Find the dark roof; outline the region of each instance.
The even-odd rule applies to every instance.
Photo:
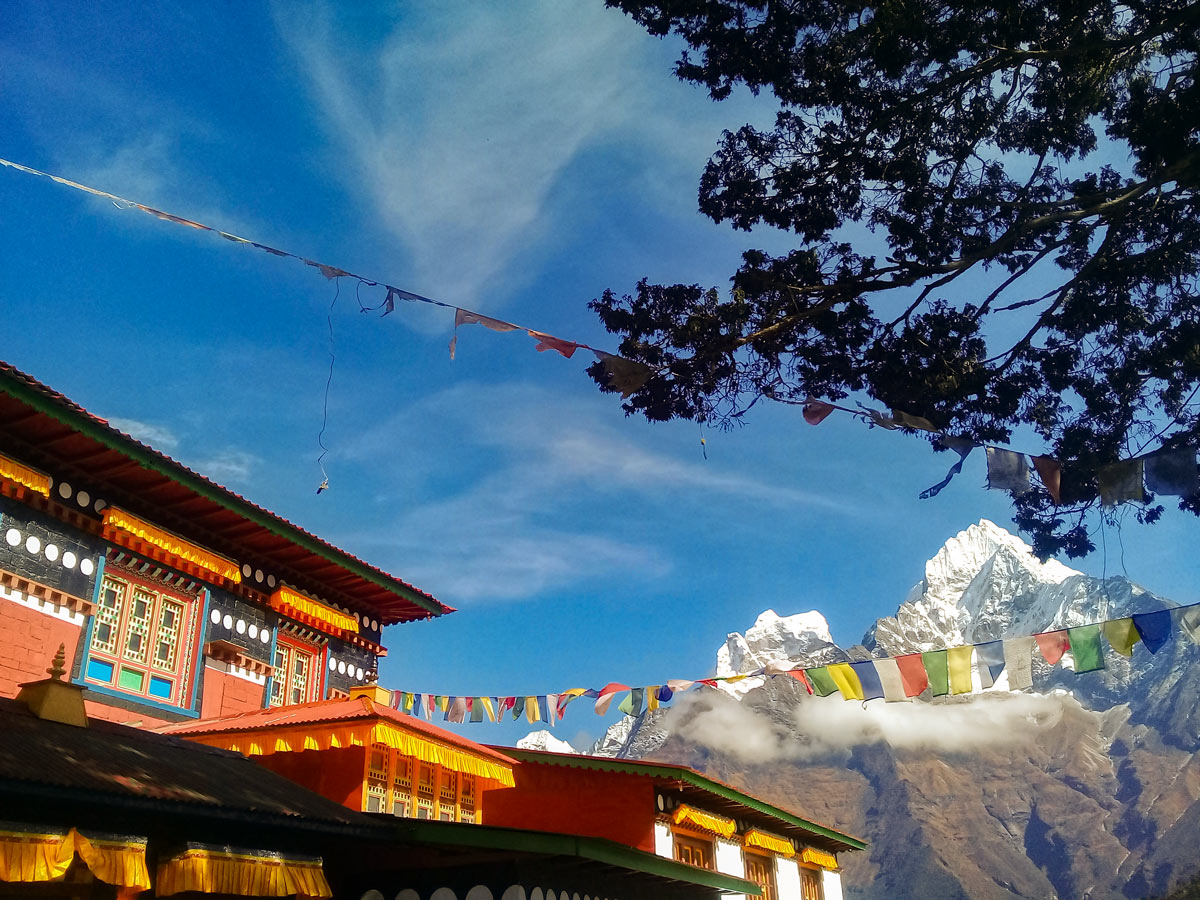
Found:
[[[861,839],[802,817],[792,812],[768,803],[684,766],[673,764],[499,747],[506,754],[521,762],[645,776],[669,783],[679,790],[684,802],[734,818],[745,820],[764,829],[797,838],[804,843],[834,851],[866,849],[867,843]]]
[[[149,809],[218,810],[234,819],[281,823],[301,818],[346,826],[371,827],[371,820],[265,769],[240,754],[208,747],[194,742],[93,719],[86,728],[39,719],[21,701],[0,698],[0,782],[6,791],[20,785],[42,789],[63,789],[90,802],[118,805],[132,803]]]
[[[320,724],[367,719],[383,719],[397,726],[510,767],[517,765],[516,761],[500,750],[477,743],[447,730],[361,696],[349,699],[327,700],[262,709],[220,717],[185,722],[159,727],[159,733],[188,736],[201,736],[207,734],[230,734],[309,724]]]
[[[627,870],[670,883],[686,885],[700,885],[720,891],[758,896],[762,892],[757,884],[738,877],[700,868],[630,847],[608,839],[504,827],[377,816],[375,820],[395,822],[391,829],[404,845],[498,851],[507,853],[572,858],[583,864],[590,863]]]
[[[115,428],[72,401],[10,365],[0,361],[0,448],[11,446],[21,461],[55,474],[81,478],[104,492],[108,500],[221,554],[243,562],[247,557],[269,562],[283,573],[293,573],[294,586],[344,600],[372,612],[385,624],[428,618],[454,611],[425,592],[357,558],[221,486]]]

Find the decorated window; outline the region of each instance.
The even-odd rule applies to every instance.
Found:
[[[820,871],[804,867],[800,867],[801,881],[801,892],[802,900],[823,900],[822,876]]]
[[[102,580],[92,627],[87,664],[84,673],[85,681],[178,707],[187,705],[195,636],[195,602],[140,582],[106,573]]]
[[[319,649],[282,636],[277,641],[274,659],[275,673],[271,682],[270,706],[290,705],[319,700],[320,686]]]
[[[701,868],[713,869],[714,846],[712,841],[691,835],[686,835],[677,831],[674,835],[674,855],[676,860]]]
[[[762,900],[777,900],[777,891],[775,875],[775,864],[773,858],[765,855],[746,852],[745,857],[745,870],[747,879],[759,885],[762,890]]]
[[[413,814],[411,803],[412,799],[412,760],[404,756],[396,756],[392,790],[393,798],[392,813],[397,816],[408,817]]]
[[[389,749],[385,744],[376,743],[371,746],[368,757],[368,766],[366,790],[366,812],[385,812],[387,808],[387,794]]]

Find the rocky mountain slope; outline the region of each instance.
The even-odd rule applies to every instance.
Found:
[[[999,691],[899,704],[859,704],[809,696],[791,679],[746,679],[731,690],[690,692],[671,708],[616,724],[593,752],[681,762],[871,841],[868,852],[844,855],[847,896],[862,899],[1138,898],[1163,893],[1200,869],[1200,648],[1179,634],[1153,656],[1139,646],[1130,662],[1108,652],[1108,670],[1080,676],[1038,663],[1034,694]],[[1053,561],[1039,562],[1021,540],[984,520],[954,537],[925,565],[925,574],[895,613],[873,624],[859,646],[838,648],[818,611],[783,617],[767,610],[746,633],[731,634],[717,654],[717,673],[747,672],[776,661],[810,665],[841,659],[893,655],[1071,626],[1175,605],[1120,577],[1095,580]]]

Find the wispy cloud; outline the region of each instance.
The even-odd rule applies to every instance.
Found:
[[[164,453],[171,453],[179,446],[179,439],[173,430],[165,426],[145,422],[134,419],[115,417],[109,417],[107,420],[110,425],[138,440]]]
[[[241,450],[230,448],[215,454],[191,460],[187,463],[190,467],[216,482],[228,486],[238,486],[247,484],[261,460],[254,454]]]
[[[671,549],[638,527],[640,511],[690,503],[700,510],[716,505],[785,511],[812,507],[827,512],[847,512],[836,498],[806,493],[715,464],[685,463],[651,442],[661,434],[644,425],[621,431],[605,421],[612,416],[602,397],[589,402],[525,384],[491,385],[467,384],[436,393],[382,421],[341,451],[344,458],[365,462],[391,454],[394,470],[411,477],[382,490],[435,499],[403,504],[403,513],[390,523],[342,540],[380,548],[371,555],[392,558],[397,568],[453,603],[533,597],[598,578],[660,579],[674,569]],[[433,443],[422,446],[422,460],[440,460],[441,470],[412,473],[396,455],[416,422]]]
[[[413,255],[412,283],[448,301],[486,307],[498,292],[484,289],[503,275],[509,289],[521,279],[519,261],[556,229],[548,202],[564,173],[586,149],[608,142],[638,142],[660,156],[676,158],[686,146],[690,164],[678,168],[688,187],[677,193],[691,204],[698,164],[716,136],[711,124],[699,128],[663,100],[661,88],[670,84],[669,74],[652,66],[646,51],[650,41],[635,23],[602,5],[539,0],[521,5],[473,6],[465,16],[461,8],[426,7],[421,22],[405,21],[381,48],[357,47],[352,55],[327,6],[313,5],[302,16],[291,3],[276,18],[309,81],[335,145],[349,160],[356,188],[373,204],[382,221]]]

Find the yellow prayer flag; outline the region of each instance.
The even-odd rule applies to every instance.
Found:
[[[659,686],[656,685],[645,688],[646,692],[645,696],[647,708],[650,712],[659,708],[659,703],[658,694]]]
[[[848,663],[837,663],[826,666],[828,673],[833,680],[844,699],[849,700],[864,700],[864,694],[861,683],[857,675]]]
[[[1102,623],[1101,628],[1104,635],[1107,639],[1115,652],[1127,658],[1132,656],[1133,646],[1141,639],[1134,625],[1132,618],[1121,618]]]
[[[974,646],[966,646],[949,648],[947,653],[950,693],[955,694],[970,693],[972,689],[972,682],[971,671]]]
[[[489,722],[496,722],[496,712],[490,697],[481,697],[476,700],[482,704],[488,718]]]
[[[525,710],[527,721],[531,723],[535,723],[541,720],[537,698],[536,696],[526,697]]]

